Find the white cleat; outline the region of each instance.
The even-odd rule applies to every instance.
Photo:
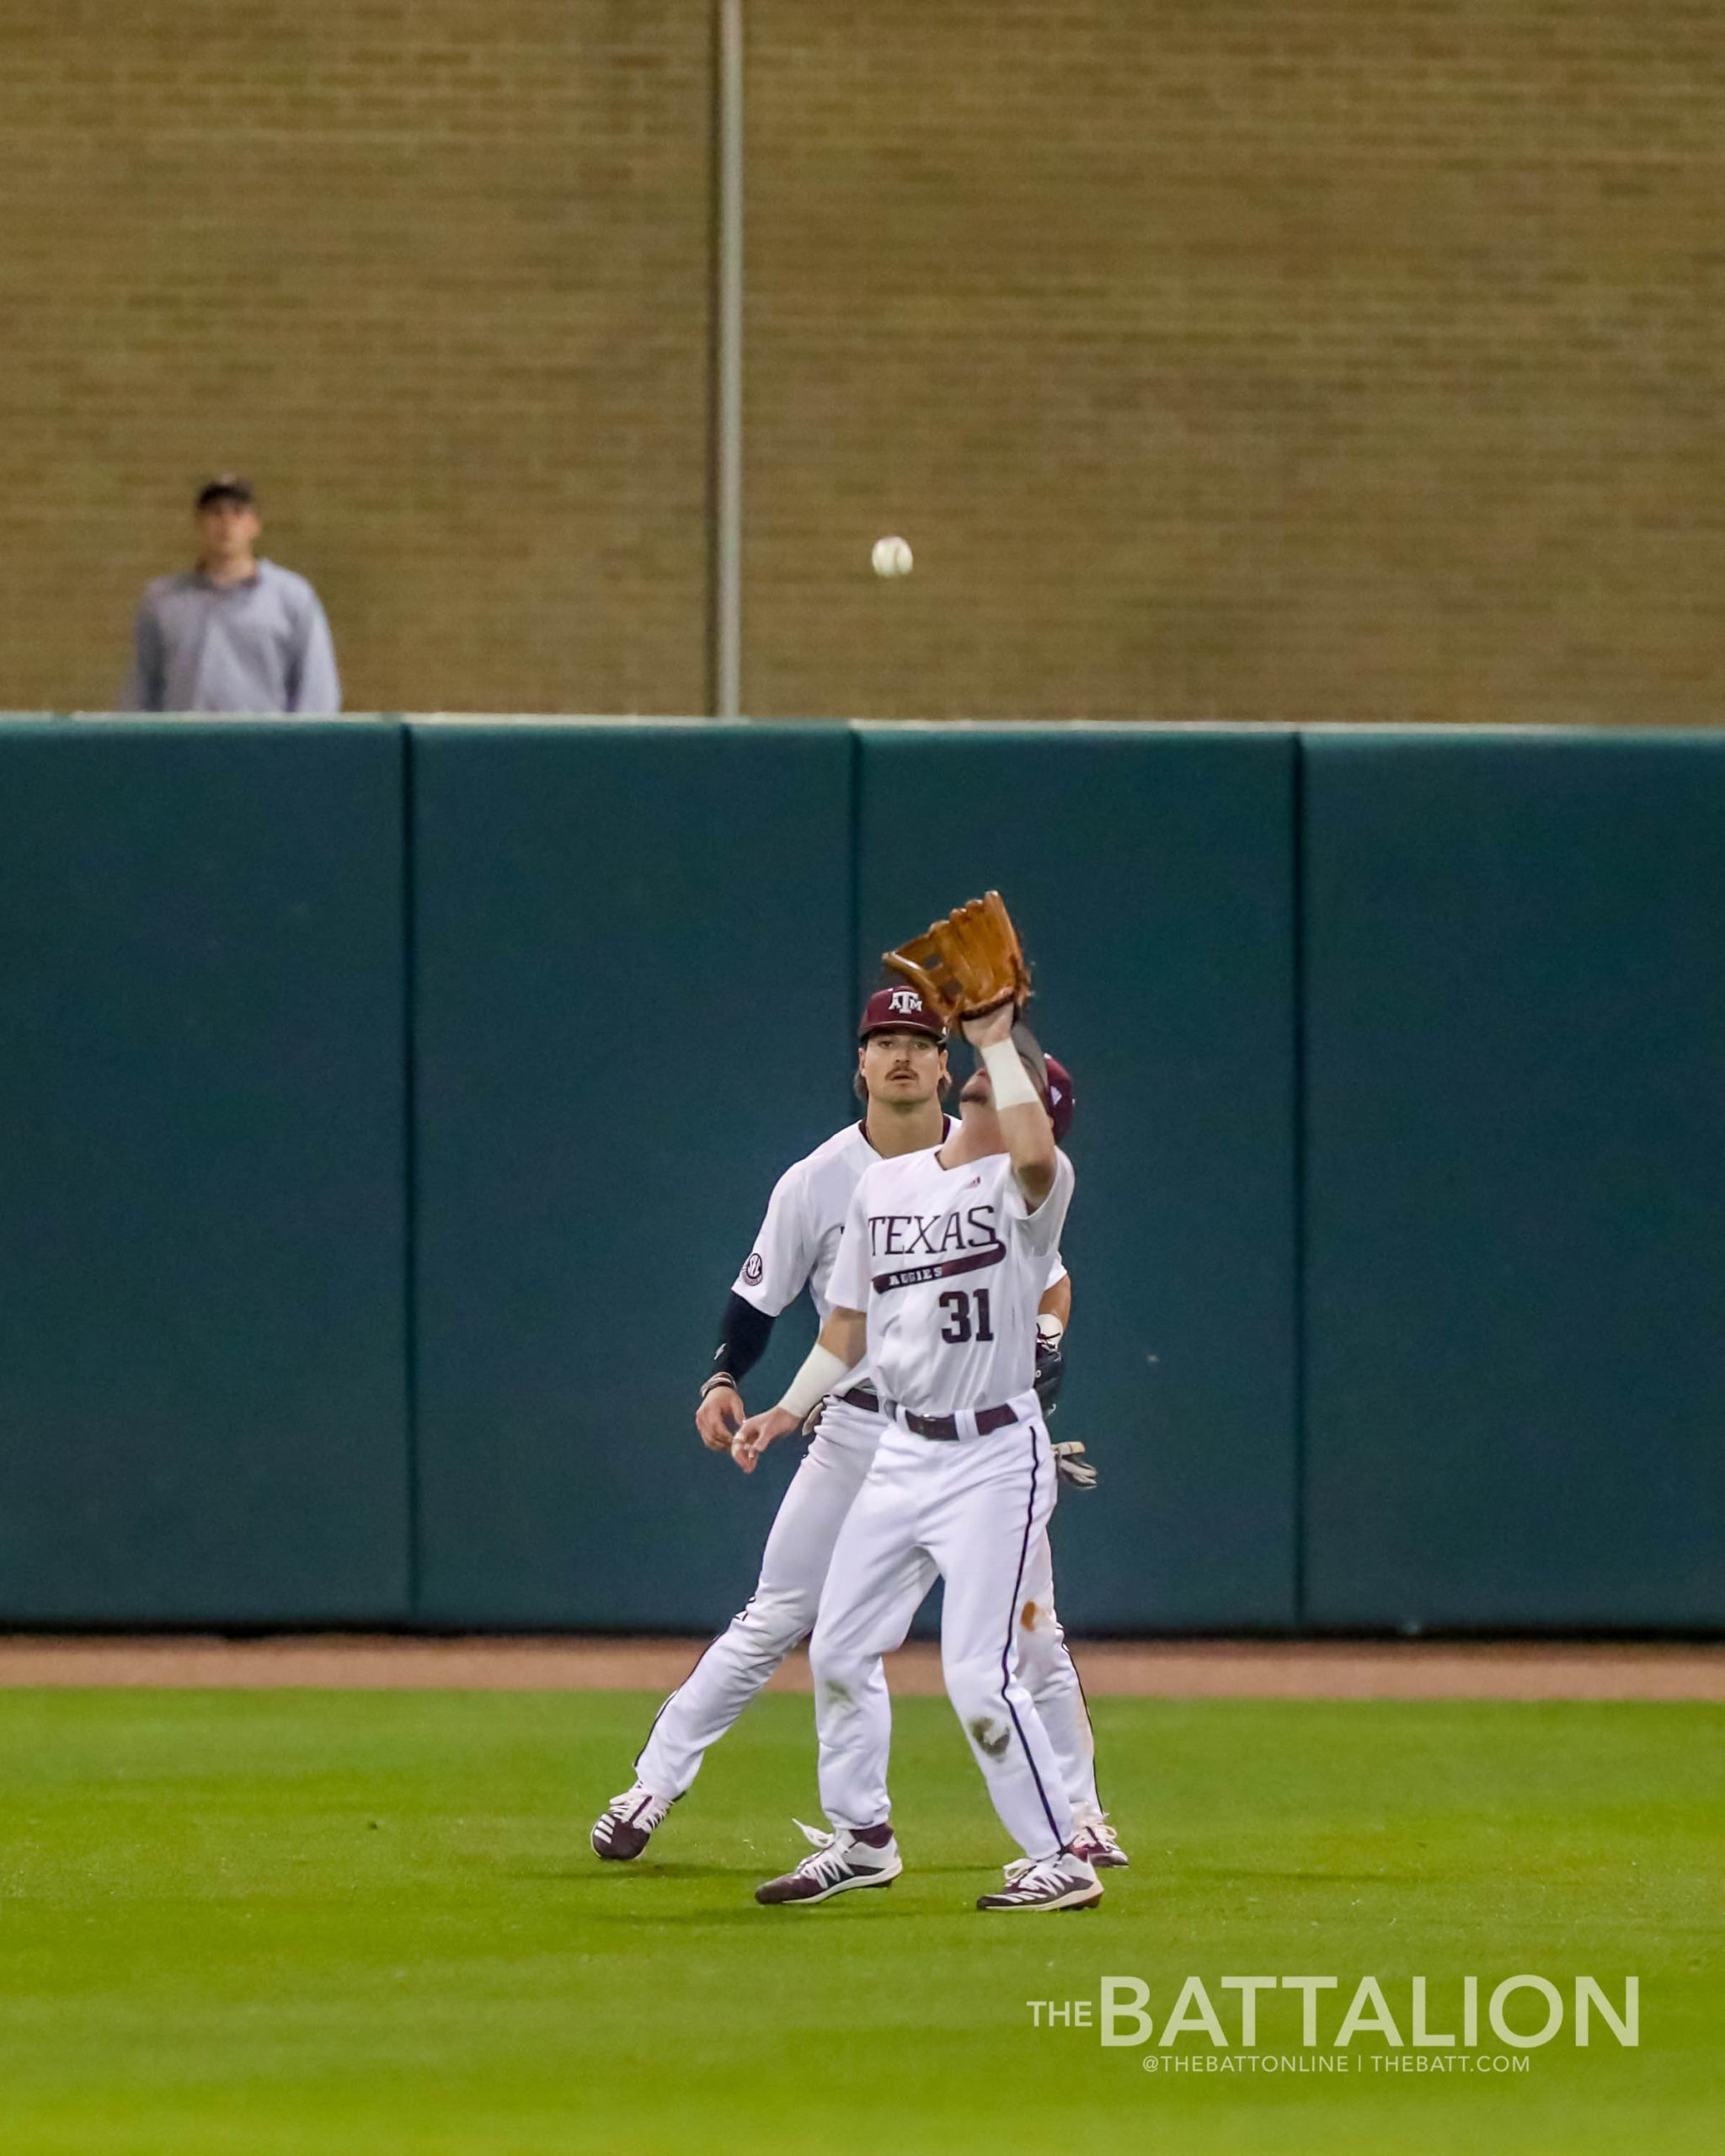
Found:
[[[762,1884],[756,1892],[756,1901],[765,1905],[812,1905],[851,1889],[885,1886],[902,1873],[903,1863],[895,1839],[879,1849],[856,1839],[847,1829],[824,1838],[819,1830],[804,1827],[803,1832],[818,1846],[793,1870]]]
[[[1123,1868],[1130,1865],[1130,1857],[1121,1847],[1115,1833],[1102,1812],[1077,1815],[1070,1853],[1098,1869]]]
[[[660,1796],[637,1781],[629,1790],[617,1796],[593,1826],[590,1837],[592,1847],[601,1859],[625,1861],[634,1860],[644,1850],[654,1831],[662,1824],[675,1799]]]
[[[1102,1900],[1103,1889],[1090,1865],[1069,1854],[1047,1860],[1019,1860],[1006,1867],[1007,1884],[1001,1892],[979,1897],[976,1907],[984,1911],[1027,1910],[1055,1910],[1093,1907]]]

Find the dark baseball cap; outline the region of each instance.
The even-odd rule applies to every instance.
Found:
[[[858,1041],[865,1040],[873,1033],[884,1031],[908,1031],[922,1033],[944,1045],[948,1028],[938,1013],[930,1009],[918,990],[905,982],[881,987],[870,995],[858,1026]]]
[[[1074,1109],[1074,1092],[1071,1077],[1065,1066],[1051,1055],[1044,1055],[1047,1080],[1045,1097],[1057,1145],[1063,1142],[1071,1127]]]
[[[255,505],[254,491],[249,480],[234,474],[220,474],[206,481],[197,493],[195,507],[200,511],[221,500],[231,500],[243,506],[252,507]]]

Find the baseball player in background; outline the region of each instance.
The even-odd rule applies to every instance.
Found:
[[[866,1479],[839,1529],[812,1641],[822,1806],[834,1831],[825,1846],[756,1892],[765,1904],[814,1904],[851,1889],[884,1885],[901,1872],[886,1782],[891,1714],[881,1657],[899,1646],[937,1573],[945,1580],[941,1646],[947,1687],[1002,1822],[1025,1854],[983,1910],[1054,1910],[1095,1904],[1103,1892],[1079,1832],[1053,1741],[1023,1681],[1019,1612],[1028,1561],[1055,1502],[1055,1467],[1034,1380],[1037,1310],[1072,1193],[1073,1169],[1055,1141],[1046,1062],[1008,1003],[963,1021],[980,1065],[960,1093],[961,1126],[937,1148],[874,1162],[857,1182],[825,1293],[831,1307],[816,1345],[776,1408],[745,1420],[733,1449],[750,1456],[798,1428],[814,1401],[865,1359],[888,1420]]]
[[[822,1324],[830,1317],[829,1283],[853,1192],[868,1166],[930,1150],[955,1133],[941,1102],[948,1081],[945,1024],[914,989],[898,985],[871,995],[860,1022],[856,1084],[867,1111],[788,1170],[775,1186],[760,1233],[731,1292],[695,1420],[704,1444],[728,1454],[745,1412],[739,1385],[764,1352],[775,1319],[807,1285]],[[590,1839],[601,1858],[634,1859],[697,1774],[706,1749],[730,1727],[786,1657],[812,1630],[834,1544],[888,1424],[865,1373],[851,1367],[832,1373],[817,1428],[773,1521],[755,1593],[660,1710],[635,1765],[635,1780],[595,1821]],[[1040,1528],[1029,1550],[1018,1608],[1023,1677],[1049,1731],[1080,1847],[1094,1863],[1119,1866],[1128,1860],[1103,1812],[1095,1783],[1093,1739],[1081,1686],[1054,1609],[1051,1549]],[[1060,1339],[1071,1305],[1071,1284],[1054,1244],[1043,1256],[1039,1315],[1049,1379],[1058,1381]],[[1094,1476],[1074,1460],[1066,1470],[1081,1484]],[[737,1464],[752,1470],[754,1453],[743,1452]],[[1070,1112],[1070,1083],[1061,1093],[1062,1111]]]

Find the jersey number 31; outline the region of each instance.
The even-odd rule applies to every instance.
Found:
[[[974,1339],[981,1342],[992,1342],[994,1337],[991,1329],[989,1289],[979,1289],[971,1294],[962,1291],[946,1291],[938,1297],[940,1308],[948,1314],[948,1321],[941,1329],[940,1338],[950,1344],[960,1344]],[[974,1330],[971,1306],[974,1300],[975,1307]]]

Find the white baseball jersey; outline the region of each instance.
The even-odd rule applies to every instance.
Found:
[[[808,1284],[821,1325],[835,1304],[829,1288],[852,1198],[865,1171],[882,1163],[860,1120],[848,1124],[784,1171],[775,1186],[758,1235],[734,1283],[734,1293],[766,1315],[777,1317]],[[1052,1262],[1046,1262],[1036,1299],[1066,1273],[1056,1247],[1051,1243]],[[952,1134],[955,1124],[945,1118],[941,1144]]]
[[[831,1305],[866,1312],[869,1371],[885,1398],[921,1415],[999,1406],[1029,1391],[1033,1382],[1035,1311],[1046,1287],[1076,1180],[1070,1161],[1057,1151],[1054,1187],[1033,1213],[1029,1210],[1005,1152],[945,1168],[935,1150],[873,1162],[855,1185],[837,1257],[825,1284]]]

